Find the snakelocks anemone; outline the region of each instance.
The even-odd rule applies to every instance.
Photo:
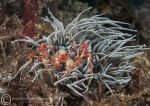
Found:
[[[131,73],[135,68],[129,61],[129,60],[143,53],[150,48],[145,48],[145,45],[129,45],[128,43],[135,41],[135,35],[129,34],[125,32],[135,32],[135,30],[130,29],[121,27],[130,25],[127,23],[116,21],[106,18],[101,15],[96,15],[88,18],[84,18],[80,19],[80,16],[85,12],[92,8],[88,8],[80,13],[71,23],[64,27],[63,23],[58,20],[58,19],[54,17],[50,10],[48,10],[49,17],[43,18],[44,21],[53,27],[54,32],[47,36],[42,35],[41,39],[34,41],[32,38],[28,37],[21,39],[13,41],[12,43],[18,42],[24,42],[28,43],[35,48],[29,48],[34,51],[28,55],[24,63],[17,72],[12,79],[16,78],[19,74],[21,77],[27,67],[27,73],[33,73],[33,82],[38,79],[41,74],[45,71],[49,72],[53,77],[51,77],[54,81],[53,85],[56,87],[60,85],[67,87],[72,92],[76,95],[81,96],[89,90],[90,84],[92,84],[92,80],[96,80],[97,82],[102,83],[106,86],[111,93],[113,93],[111,86],[116,84],[120,84],[120,85],[128,83],[131,79]]]

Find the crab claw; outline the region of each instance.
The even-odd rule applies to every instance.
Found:
[[[94,73],[93,72],[93,67],[91,55],[89,56],[87,62],[88,60],[88,69],[90,74]]]

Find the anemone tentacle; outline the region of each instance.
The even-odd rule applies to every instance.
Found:
[[[118,84],[124,84],[128,83],[131,79],[130,75],[135,68],[132,64],[128,62],[128,60],[144,53],[145,50],[149,50],[149,48],[145,48],[145,45],[136,45],[132,46],[127,44],[128,43],[134,41],[135,35],[128,34],[123,32],[127,31],[131,31],[133,32],[137,30],[135,30],[122,27],[122,25],[130,25],[127,23],[112,20],[108,18],[106,18],[101,15],[96,15],[88,18],[84,18],[80,19],[80,16],[85,12],[92,8],[88,8],[82,12],[65,28],[62,22],[61,22],[56,18],[54,16],[48,8],[48,13],[50,17],[43,18],[43,20],[53,27],[54,32],[47,36],[43,36],[43,38],[37,41],[33,41],[31,38],[27,38],[14,41],[14,42],[19,41],[23,41],[37,46],[34,50],[40,54],[39,58],[34,58],[32,63],[30,63],[32,67],[28,72],[33,72],[34,69],[38,73],[36,73],[33,79],[33,83],[39,74],[44,71],[48,68],[52,70],[55,78],[56,76],[56,81],[54,82],[54,86],[58,86],[59,84],[64,85],[67,87],[79,96],[84,96],[81,94],[88,91],[89,87],[89,83],[86,83],[93,79],[103,83],[110,91],[112,93],[111,85]],[[21,72],[24,68],[28,66],[27,62],[26,64],[22,66],[18,72]],[[44,43],[46,47],[42,49],[44,50],[39,51],[39,47],[43,47],[42,44]],[[34,62],[37,60],[39,62]],[[16,73],[15,78],[17,74]]]

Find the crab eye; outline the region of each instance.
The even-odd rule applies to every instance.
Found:
[[[72,59],[68,59],[70,60],[67,60],[66,65],[66,67],[69,67],[73,65],[74,61]]]

